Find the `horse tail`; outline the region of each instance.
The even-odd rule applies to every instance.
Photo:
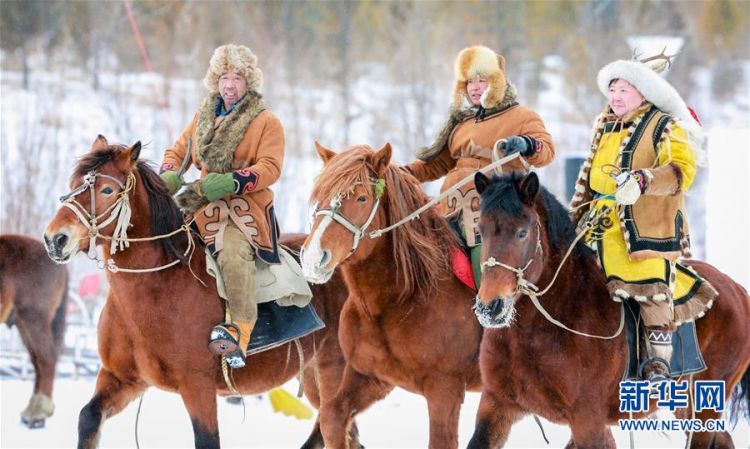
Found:
[[[735,387],[731,398],[732,406],[730,412],[731,421],[732,425],[736,425],[737,421],[743,416],[750,422],[750,366],[745,372],[741,379]]]
[[[69,278],[68,271],[64,269],[64,287],[59,305],[58,306],[51,324],[53,340],[56,348],[61,349],[63,345],[65,329],[66,327],[66,318],[68,298]]]

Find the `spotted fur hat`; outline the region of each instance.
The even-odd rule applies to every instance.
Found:
[[[481,97],[481,105],[486,109],[490,109],[498,105],[504,98],[508,85],[505,75],[505,59],[486,46],[473,46],[464,49],[457,55],[454,68],[455,76],[454,105],[470,105],[466,91],[467,81],[476,76],[480,75],[486,78],[488,82],[488,87]]]
[[[247,47],[243,45],[231,44],[227,44],[217,48],[214,52],[211,58],[208,70],[203,81],[205,86],[212,92],[218,92],[218,80],[224,74],[230,72],[234,72],[244,77],[248,85],[248,89],[260,93],[263,78],[262,71],[258,68],[256,55]]]

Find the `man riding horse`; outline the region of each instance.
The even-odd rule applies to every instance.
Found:
[[[517,102],[515,86],[508,81],[505,75],[505,58],[485,46],[474,46],[463,49],[457,56],[454,67],[455,75],[455,85],[449,117],[432,145],[421,149],[417,153],[418,160],[403,167],[421,182],[432,181],[446,176],[441,191],[446,191],[469,175],[491,163],[493,147],[498,140],[505,139],[505,154],[520,153],[531,165],[539,167],[549,164],[554,157],[555,152],[552,140],[539,114]],[[477,226],[479,218],[479,196],[472,181],[441,202],[440,213],[449,219],[462,237],[470,251],[474,285],[479,287],[481,242]],[[523,167],[515,162],[515,168]]]
[[[212,329],[209,345],[214,353],[225,356],[229,365],[238,368],[245,366],[246,349],[257,318],[257,307],[255,295],[256,257],[269,264],[281,263],[277,243],[278,229],[273,206],[273,193],[269,188],[280,177],[284,156],[284,133],[281,123],[265,106],[260,93],[262,73],[257,64],[257,57],[246,46],[228,44],[215,49],[204,82],[209,92],[193,119],[173,146],[165,151],[160,175],[173,194],[185,184],[181,174],[187,166],[181,167],[184,161],[195,164],[201,171],[201,178],[178,195],[176,200],[183,210],[194,215],[195,222],[210,252],[215,255],[224,282],[231,321],[218,324]]]

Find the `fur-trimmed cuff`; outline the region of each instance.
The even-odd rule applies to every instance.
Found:
[[[246,168],[239,170],[233,172],[233,177],[235,182],[238,186],[235,192],[237,194],[241,194],[247,192],[253,191],[257,185],[260,176],[254,171],[250,167],[246,167]]]
[[[209,204],[208,200],[204,195],[202,191],[202,186],[201,179],[191,184],[188,184],[186,188],[175,197],[175,199],[178,205],[186,214],[193,215],[196,211]]]
[[[682,190],[683,173],[679,166],[673,163],[650,170],[653,177],[649,182],[645,192],[646,195],[665,196],[673,196],[679,194]]]

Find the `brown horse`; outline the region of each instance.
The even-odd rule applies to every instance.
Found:
[[[429,448],[456,448],[458,443],[457,429],[460,408],[466,389],[477,391],[480,386],[477,357],[482,331],[471,309],[473,293],[453,276],[448,261],[456,243],[446,221],[431,211],[379,238],[365,238],[366,231],[393,224],[427,202],[416,179],[390,164],[391,148],[388,144],[377,152],[366,146],[356,146],[339,155],[317,144],[317,151],[325,165],[315,184],[310,200],[319,207],[301,257],[305,276],[312,282],[325,282],[339,264],[349,291],[349,296],[342,311],[339,338],[347,362],[341,386],[333,399],[320,409],[320,423],[326,447],[333,449],[346,447],[346,432],[354,415],[384,397],[396,386],[426,397],[430,422]]]
[[[479,173],[474,182],[481,196],[480,232],[484,243],[482,261],[494,257],[496,262],[519,269],[520,275],[503,266],[489,265],[484,274],[476,305],[480,321],[501,329],[488,329],[481,346],[480,365],[484,383],[471,448],[494,448],[505,443],[512,424],[526,414],[534,413],[555,422],[569,424],[573,438],[567,447],[586,448],[614,448],[615,444],[608,425],[629,416],[619,412],[619,385],[626,363],[626,338],[624,334],[610,340],[588,338],[571,333],[550,323],[518,289],[525,279],[543,289],[552,281],[555,271],[575,237],[574,227],[562,205],[545,189],[540,189],[537,175],[532,173],[525,176],[518,174],[490,179]],[[745,390],[737,400],[750,401],[750,371],[750,300],[743,288],[708,264],[691,261],[692,266],[715,287],[720,296],[706,316],[696,321],[697,335],[708,368],[695,379],[725,381],[727,396],[740,381]],[[551,289],[540,298],[543,306],[554,319],[577,331],[610,337],[615,332],[621,311],[620,306],[611,300],[606,287],[606,281],[592,251],[579,242],[563,266]],[[691,448],[733,448],[731,437],[727,432],[702,432],[692,434]],[[700,420],[720,418],[714,410],[703,410],[695,415]],[[689,418],[687,409],[678,409],[678,418]]]
[[[102,363],[93,397],[81,411],[79,419],[79,447],[95,447],[103,420],[117,413],[151,386],[179,393],[192,421],[196,447],[219,447],[216,396],[230,394],[221,372],[219,360],[209,350],[207,344],[211,327],[223,319],[224,313],[213,279],[206,274],[206,261],[200,250],[191,256],[183,257],[189,238],[184,231],[159,240],[132,242],[130,248],[110,254],[109,245],[105,245],[105,263],[124,269],[139,269],[163,266],[175,260],[181,263],[161,271],[145,273],[107,272],[110,291],[99,321],[99,351]],[[79,161],[71,180],[72,197],[78,204],[78,213],[63,206],[46,228],[45,239],[49,256],[59,263],[66,263],[75,253],[89,249],[90,232],[78,215],[97,216],[96,244],[101,244],[112,235],[119,219],[108,223],[108,212],[123,209],[115,204],[126,199],[132,212],[128,239],[145,238],[170,233],[182,226],[182,216],[158,175],[139,159],[140,141],[131,147],[110,144],[100,135],[89,153]],[[306,364],[304,387],[310,401],[317,407],[333,395],[340,381],[344,362],[337,339],[338,316],[346,296],[345,286],[337,276],[333,283],[313,288],[315,306],[328,327],[300,339]],[[244,395],[264,392],[293,378],[300,370],[298,353],[292,342],[248,357],[248,367],[230,373],[237,388]],[[313,433],[303,447],[322,447],[317,421]],[[305,236],[290,236],[280,241],[293,249],[298,248]]]
[[[35,381],[33,393],[28,405],[21,414],[22,422],[31,428],[44,427],[46,418],[52,416],[54,409],[52,398],[53,385],[57,360],[63,344],[66,321],[68,274],[66,269],[53,263],[47,256],[43,244],[39,241],[23,235],[0,235],[0,323],[17,326],[22,340],[28,351],[35,370]]]

